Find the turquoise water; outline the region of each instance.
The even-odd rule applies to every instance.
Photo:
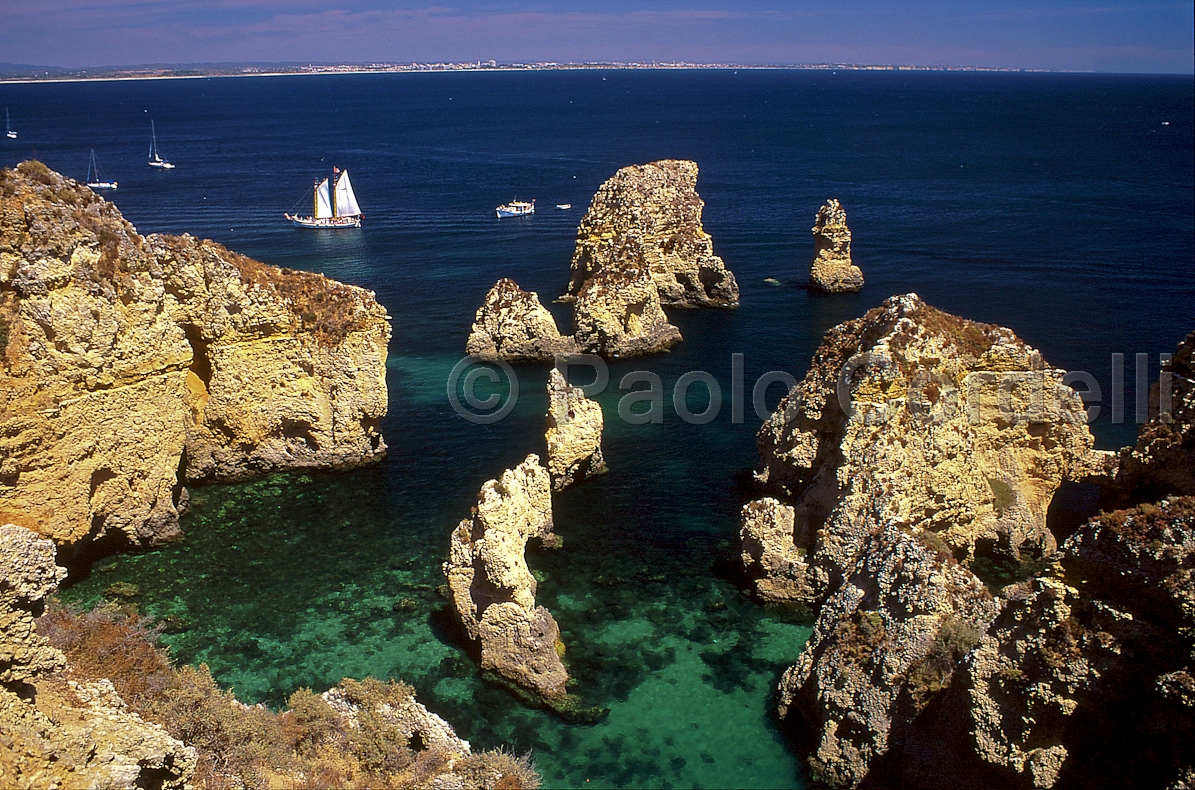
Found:
[[[121,189],[110,197],[142,232],[191,232],[276,265],[312,270],[373,289],[395,320],[389,362],[390,412],[382,428],[391,453],[383,465],[346,474],[285,475],[243,485],[197,489],[183,542],[150,554],[109,558],[63,594],[71,601],[94,602],[117,580],[140,586],[139,605],[171,625],[166,640],[180,661],[204,662],[244,700],[279,704],[297,687],[325,688],[345,676],[402,677],[478,746],[532,749],[549,787],[800,787],[800,768],[770,715],[774,682],[808,639],[808,626],[754,607],[726,577],[755,452],[751,385],[767,370],[802,376],[825,330],[897,293],[915,291],[943,310],[1011,327],[1059,367],[1093,373],[1109,401],[1113,354],[1126,354],[1125,412],[1133,414],[1133,354],[1169,352],[1195,322],[1195,102],[1189,77],[769,72],[583,72],[579,73],[397,75],[0,86],[0,98],[22,121],[20,145],[0,142],[2,165],[33,155],[69,175],[82,176],[92,147]],[[546,369],[516,366],[523,393],[508,419],[475,426],[452,412],[445,379],[461,355],[474,311],[495,279],[508,275],[546,301],[565,290],[575,230],[590,196],[618,167],[667,156],[698,160],[706,229],[742,287],[740,310],[675,312],[685,340],[669,354],[611,365],[604,406],[609,475],[558,495],[554,515],[565,549],[529,557],[541,577],[540,599],[559,619],[579,694],[611,712],[594,726],[566,725],[481,682],[436,590],[451,528],[469,512],[481,483],[543,448]],[[805,291],[815,212],[828,196],[843,200],[867,284],[862,294],[823,298]],[[349,168],[367,219],[360,232],[299,233],[280,219],[319,173],[334,164]],[[707,426],[677,418],[671,389],[683,372],[707,370],[722,386],[725,407]],[[635,426],[618,419],[619,381],[638,369],[659,374],[665,389],[662,423]],[[575,206],[514,222],[493,220],[493,207],[514,197]],[[1092,428],[1103,447],[1131,442],[1136,426],[1112,421],[1106,408]],[[143,165],[151,116],[161,150],[179,169],[161,174]],[[744,354],[743,420],[733,419],[733,354]],[[695,386],[688,407],[701,411],[704,390]],[[549,305],[567,328],[567,310]]]

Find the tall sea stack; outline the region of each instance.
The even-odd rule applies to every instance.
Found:
[[[815,243],[815,255],[810,268],[809,284],[812,289],[829,293],[859,292],[863,286],[863,276],[859,267],[853,264],[851,256],[851,233],[846,222],[846,213],[837,199],[830,199],[819,211],[812,231]]]

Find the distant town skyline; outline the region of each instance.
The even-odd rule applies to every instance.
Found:
[[[655,0],[651,2],[546,2],[465,0],[448,5],[374,0],[73,0],[0,0],[0,62],[79,68],[167,63],[262,62],[497,62],[674,61],[756,64],[866,63],[1127,72],[1195,72],[1195,24],[1191,2],[1113,2],[1106,0],[837,0],[833,3],[765,0]]]

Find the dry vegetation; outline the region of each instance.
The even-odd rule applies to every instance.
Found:
[[[414,691],[406,684],[368,679],[341,683],[345,698],[359,709],[352,720],[307,688],[290,695],[288,710],[278,714],[262,706],[246,706],[218,687],[206,666],[175,668],[165,650],[157,645],[158,629],[134,610],[108,605],[80,614],[53,602],[38,623],[38,630],[66,654],[73,678],[108,678],[131,709],[145,719],[156,723],[199,752],[195,786],[212,790],[239,788],[424,788],[448,769],[451,757],[401,734],[379,710],[407,702]],[[463,778],[467,788],[534,790],[540,782],[529,759],[498,750],[459,759],[451,769]]]

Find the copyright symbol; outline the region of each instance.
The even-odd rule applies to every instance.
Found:
[[[467,356],[459,361],[450,372],[447,383],[448,399],[454,411],[465,420],[474,424],[493,424],[503,419],[512,412],[519,398],[519,382],[512,367],[501,359],[483,360],[474,356]],[[476,390],[478,379],[484,379],[492,385],[501,385],[502,377],[491,365],[501,370],[508,383],[505,404],[501,394],[494,392],[485,397],[478,397]],[[458,397],[458,388],[461,393]]]

